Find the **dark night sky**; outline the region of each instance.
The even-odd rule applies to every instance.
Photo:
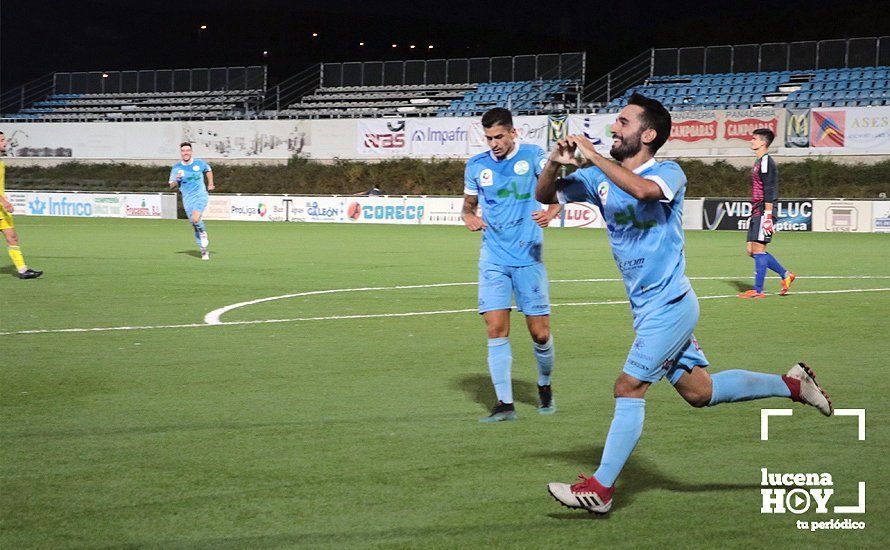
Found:
[[[3,0],[0,6],[0,85],[5,90],[52,71],[169,68],[263,64],[262,50],[268,50],[270,84],[320,61],[372,60],[479,56],[587,50],[591,72],[598,76],[648,48],[769,42],[890,35],[890,12],[886,1],[822,2],[793,0],[770,2],[655,1],[627,2],[480,1],[444,0],[439,2],[354,0],[308,2],[296,0],[213,1],[127,0]],[[209,26],[199,39],[198,27],[202,24]],[[408,43],[417,43],[418,50],[408,50]]]

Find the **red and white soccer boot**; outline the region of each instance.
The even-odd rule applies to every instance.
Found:
[[[791,392],[791,400],[811,405],[815,407],[825,416],[831,416],[833,413],[833,406],[829,396],[821,387],[816,380],[815,374],[811,368],[804,363],[800,362],[793,366],[782,378],[788,386]]]
[[[578,476],[582,481],[571,485],[563,483],[549,483],[547,487],[550,494],[562,505],[572,509],[583,509],[595,514],[606,514],[612,506],[612,497],[615,487],[607,488],[601,485],[593,476],[587,478],[582,474]]]

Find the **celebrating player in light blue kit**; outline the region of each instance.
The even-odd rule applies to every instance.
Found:
[[[673,161],[658,162],[652,157],[667,140],[672,126],[669,112],[659,102],[634,93],[613,125],[612,161],[601,156],[584,136],[569,136],[556,144],[539,178],[536,197],[544,203],[591,202],[602,211],[614,258],[621,273],[630,302],[636,336],[623,369],[614,386],[615,411],[599,467],[592,477],[580,476],[582,481],[576,484],[548,483],[549,493],[565,506],[603,514],[611,508],[615,481],[642,434],[645,406],[645,394],[650,385],[666,377],[684,399],[695,408],[770,397],[785,397],[814,406],[827,417],[833,413],[831,401],[816,381],[812,370],[803,363],[795,364],[785,376],[740,370],[721,371],[710,376],[705,369],[709,364],[692,333],[699,316],[698,300],[685,274],[684,239],[682,215],[686,178],[681,168]],[[592,166],[577,170],[567,178],[557,179],[559,165],[581,166],[576,151]]]
[[[168,184],[174,189],[178,186],[182,196],[183,207],[193,226],[195,239],[200,249],[202,260],[210,260],[208,249],[209,240],[202,217],[203,212],[208,203],[208,190],[213,192],[214,186],[212,170],[209,164],[202,160],[192,158],[192,144],[184,141],[180,146],[181,161],[172,166]],[[205,173],[207,180],[206,188],[204,180]]]
[[[509,339],[510,319],[509,315],[514,295],[518,310],[525,314],[527,326],[534,342],[534,352],[538,367],[539,412],[546,415],[556,411],[551,388],[551,377],[554,361],[554,350],[549,321],[550,306],[547,274],[542,259],[543,230],[560,211],[562,206],[554,204],[544,211],[534,197],[536,179],[546,162],[546,153],[537,145],[515,143],[517,135],[509,109],[493,108],[482,116],[482,125],[490,151],[476,155],[466,162],[463,219],[468,230],[483,232],[479,263],[478,308],[486,324],[488,336],[488,366],[498,401],[489,415],[480,422],[496,422],[516,419],[511,380],[512,353]],[[481,201],[482,218],[475,213]]]

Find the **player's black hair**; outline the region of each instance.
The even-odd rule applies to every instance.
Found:
[[[484,113],[481,120],[483,127],[487,129],[497,125],[503,126],[507,128],[513,128],[512,114],[508,109],[501,107],[495,107]]]
[[[180,143],[179,147],[189,146],[190,148],[192,147],[192,143],[187,141],[183,141],[185,142]]]
[[[666,142],[670,136],[671,126],[671,118],[670,114],[664,106],[658,101],[644,96],[638,93],[633,93],[628,100],[628,105],[635,105],[640,107],[644,110],[640,117],[643,130],[652,129],[656,130],[656,138],[647,144],[654,155]]]
[[[773,131],[767,128],[758,128],[753,131],[753,135],[757,136],[761,136],[766,143],[768,148],[775,139],[775,135]]]

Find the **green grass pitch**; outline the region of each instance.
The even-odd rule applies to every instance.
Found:
[[[882,547],[890,537],[888,378],[890,346],[890,291],[811,293],[816,291],[890,288],[890,234],[780,234],[769,250],[801,276],[790,295],[749,302],[733,298],[702,299],[697,336],[715,371],[736,368],[783,373],[796,361],[807,360],[839,407],[867,409],[867,440],[857,442],[855,417],[823,418],[815,409],[776,399],[693,410],[664,381],[649,390],[643,438],[618,481],[614,511],[603,518],[563,509],[545,492],[548,481],[568,481],[595,468],[613,411],[612,387],[633,337],[628,305],[556,305],[552,318],[556,347],[554,390],[559,410],[551,417],[536,414],[535,371],[531,343],[521,318],[513,314],[513,374],[519,422],[492,425],[476,423],[494,401],[486,366],[484,324],[473,311],[404,317],[385,314],[474,309],[475,285],[310,295],[256,304],[223,314],[223,326],[22,334],[18,331],[200,324],[209,311],[241,301],[319,290],[474,282],[480,236],[462,228],[208,222],[213,261],[200,262],[187,222],[17,217],[17,224],[27,261],[47,274],[37,281],[19,281],[2,261],[0,324],[0,548],[541,547]],[[867,481],[867,514],[762,515],[760,488],[760,467],[775,472],[830,472],[835,484],[831,505],[855,505],[857,481]],[[699,297],[733,295],[750,283],[753,262],[745,256],[743,232],[688,232],[688,272]],[[603,230],[548,230],[544,253],[551,281],[618,277]],[[607,282],[552,282],[553,304],[623,300],[623,285]],[[802,532],[795,522],[847,517],[867,523],[863,531]],[[770,441],[760,441],[760,409],[789,407],[795,415],[771,422]],[[348,316],[349,318],[260,323],[250,321]],[[811,275],[885,277],[817,279]],[[778,292],[778,279],[768,278],[768,292]]]

